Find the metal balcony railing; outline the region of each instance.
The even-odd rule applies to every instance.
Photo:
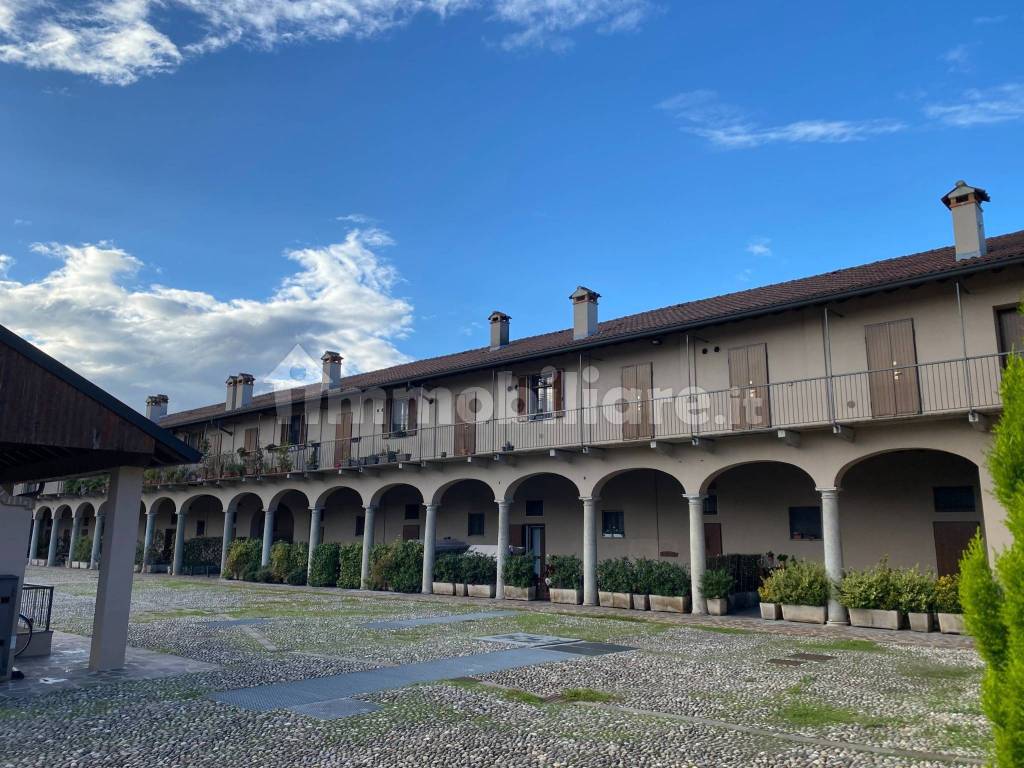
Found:
[[[291,446],[261,448],[247,454],[224,454],[207,457],[203,463],[149,474],[147,485],[194,483],[231,478],[272,476],[481,455],[605,446],[661,439],[674,440],[777,429],[796,429],[996,409],[1001,406],[1000,389],[1004,355],[989,355],[883,369],[646,399],[620,399],[615,402],[558,412],[493,419],[472,423],[423,426],[403,431]]]

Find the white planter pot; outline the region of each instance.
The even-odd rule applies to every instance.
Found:
[[[765,620],[780,620],[782,617],[782,607],[780,604],[772,603],[768,603],[760,602],[760,610],[761,618]]]
[[[72,561],[72,567],[76,569],[88,569],[88,565],[89,565],[87,561]]]
[[[850,623],[853,626],[879,629],[898,630],[904,626],[904,615],[895,610],[861,609],[848,608]]]
[[[649,596],[645,594],[631,594],[631,606],[633,610],[645,611],[649,609],[650,605],[649,600]]]
[[[671,596],[649,595],[650,610],[658,612],[686,613],[690,612],[690,604],[691,598],[688,596]]]
[[[933,632],[935,629],[935,620],[933,614],[929,612],[920,613],[912,612],[908,614],[909,626],[912,631],[921,632]]]
[[[708,613],[711,615],[718,616],[727,615],[729,606],[728,598],[706,598]]]
[[[630,593],[623,593],[603,591],[599,591],[599,604],[603,607],[609,607],[627,609],[631,607],[631,597]]]
[[[782,609],[783,619],[796,622],[819,624],[825,624],[827,620],[827,608],[824,606],[815,606],[791,605],[783,604]]]
[[[549,592],[550,603],[578,605],[582,603],[583,594],[581,589],[565,589],[551,588]]]
[[[965,628],[962,614],[942,613],[937,614],[940,631],[947,634],[965,634]]]
[[[488,598],[493,598],[495,595],[495,585],[483,585],[469,584],[466,585],[469,597]]]
[[[438,595],[451,596],[455,594],[455,584],[448,582],[432,582],[432,593]]]
[[[454,583],[454,596],[467,596],[468,592],[467,585],[464,583]]]
[[[536,599],[536,587],[523,588],[506,585],[504,589],[504,595],[505,599],[527,601],[532,601]]]

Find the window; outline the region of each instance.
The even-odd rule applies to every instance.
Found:
[[[795,540],[822,540],[822,520],[820,507],[814,506],[789,507],[790,539]]]
[[[529,377],[529,413],[532,418],[547,418],[553,415],[555,409],[555,372],[549,372],[535,375]]]
[[[409,421],[409,407],[410,401],[407,399],[392,400],[391,407],[391,422],[389,428],[389,432],[404,432],[408,430],[410,426]]]
[[[306,436],[305,419],[303,414],[295,414],[290,417],[288,421],[280,425],[280,443],[283,445],[301,445],[305,443]]]
[[[364,535],[365,517],[366,516],[360,515],[356,517],[355,536],[360,537]]]
[[[206,531],[206,524],[205,520],[196,520],[196,536],[201,537],[205,535]]]
[[[543,500],[527,500],[526,503],[525,515],[529,517],[536,517],[543,516]]]
[[[714,485],[708,488],[708,492],[703,501],[703,514],[708,515],[714,515],[718,514],[718,506],[717,491]]]
[[[973,486],[951,486],[949,487],[933,487],[934,503],[935,512],[951,513],[976,512],[975,492]]]
[[[258,428],[246,428],[244,435],[244,449],[246,453],[250,453],[255,452],[258,446],[259,439],[258,436]]]
[[[624,512],[621,510],[603,510],[602,515],[602,535],[606,538],[624,538]]]
[[[413,520],[418,521],[420,517],[420,504],[405,504],[405,511],[404,520]]]
[[[485,517],[484,513],[474,512],[468,514],[468,536],[481,536],[485,535]]]

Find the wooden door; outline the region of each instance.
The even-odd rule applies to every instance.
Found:
[[[476,397],[471,394],[464,393],[457,397],[455,415],[454,452],[458,456],[469,456],[476,453]]]
[[[706,552],[706,558],[720,556],[723,552],[721,523],[713,522],[711,523],[704,523]]]
[[[933,523],[936,555],[937,572],[939,576],[958,573],[961,556],[971,540],[980,528],[980,523],[972,521],[937,521]]]
[[[624,366],[621,373],[621,382],[624,400],[622,434],[624,440],[649,439],[654,437],[651,398],[653,371],[651,362],[650,363]]]
[[[869,392],[873,417],[887,417],[920,413],[921,408],[913,321],[908,319],[865,326],[865,339],[867,356]]]
[[[402,541],[414,541],[420,539],[420,526],[417,524],[407,524],[402,526]]]
[[[728,355],[732,420],[733,429],[741,430],[763,428],[770,426],[770,413],[768,368],[766,344],[760,343],[730,349]]]
[[[341,413],[339,422],[335,425],[334,466],[339,467],[346,466],[351,458],[352,448],[352,435],[353,415],[350,411]]]
[[[1005,354],[1024,351],[1024,316],[1017,307],[997,310],[998,346],[999,352]]]

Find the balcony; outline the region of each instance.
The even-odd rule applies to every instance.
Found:
[[[214,455],[199,464],[147,473],[146,486],[185,485],[331,471],[340,472],[411,462],[455,460],[468,457],[635,444],[658,439],[673,442],[782,429],[807,429],[998,410],[1001,405],[1000,386],[1004,361],[1000,354],[884,369],[710,391],[691,392],[670,397],[619,401],[603,405],[548,414],[425,427],[389,434],[380,434],[302,445],[264,448],[250,453]]]

